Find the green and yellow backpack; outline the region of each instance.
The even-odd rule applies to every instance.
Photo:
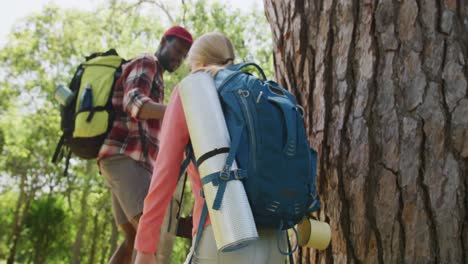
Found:
[[[118,52],[113,49],[103,53],[94,53],[87,57],[84,63],[79,65],[69,85],[70,90],[74,93],[73,100],[68,104],[61,107],[61,126],[62,134],[53,156],[52,162],[56,163],[64,156],[66,156],[66,164],[65,175],[67,170],[70,157],[72,153],[77,156],[84,159],[92,159],[97,158],[99,150],[112,126],[114,115],[112,104],[112,96],[115,83],[122,73],[122,66],[126,61],[116,53]],[[87,87],[89,90],[85,93],[91,93],[89,97],[83,96]],[[88,100],[86,107],[83,107],[84,100]]]

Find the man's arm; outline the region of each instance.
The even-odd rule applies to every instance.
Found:
[[[122,106],[124,111],[128,113],[133,118],[141,120],[154,119],[162,119],[164,115],[166,107],[162,104],[156,102],[149,97],[152,86],[153,80],[155,77],[157,69],[154,60],[149,57],[143,57],[133,61],[128,67],[132,68],[125,81],[123,95],[123,102]]]
[[[156,103],[153,101],[148,101],[144,102],[140,109],[138,116],[138,119],[142,120],[153,119],[162,119],[164,115],[166,108],[166,106],[162,104]]]

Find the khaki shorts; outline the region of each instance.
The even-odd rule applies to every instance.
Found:
[[[112,199],[113,213],[117,224],[120,225],[130,222],[138,215],[142,213],[144,201],[150,185],[152,173],[136,161],[124,155],[116,155],[105,158],[99,161],[100,170],[107,184],[111,191]]]
[[[249,245],[243,248],[230,252],[218,252],[211,224],[203,229],[203,232],[196,250],[197,251],[193,252],[193,244],[184,264],[188,264],[192,255],[193,255],[191,264],[235,264],[244,263],[267,264],[284,264],[286,257],[279,252],[278,248],[277,233],[279,231],[269,228],[258,228],[259,239],[253,242]],[[286,230],[280,238],[279,245],[283,251],[287,250]],[[195,239],[193,241],[194,244]]]

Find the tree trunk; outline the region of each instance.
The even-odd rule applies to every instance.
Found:
[[[111,236],[109,240],[110,249],[107,257],[106,260],[109,260],[115,251],[116,250],[119,236],[118,227],[112,215],[109,215],[107,218],[109,222],[110,220],[111,226]]]
[[[14,232],[12,235],[13,239],[12,238],[12,243],[7,261],[7,264],[11,264],[15,263],[16,252],[20,237],[21,237],[21,233],[23,229],[23,223],[27,213],[29,209],[32,198],[25,198],[27,199],[25,202],[23,209],[21,213],[21,216],[18,223],[15,227]]]
[[[98,241],[99,229],[99,218],[98,218],[100,210],[99,210],[95,212],[94,219],[93,218],[94,225],[92,233],[92,238],[91,245],[90,256],[88,262],[90,264],[96,263],[95,259],[96,257],[96,250]]]
[[[468,198],[466,194],[468,183],[468,69],[467,65],[468,29],[467,2],[452,0],[309,0],[265,0],[265,9],[273,34],[275,69],[277,81],[294,93],[305,110],[305,120],[311,144],[318,150],[320,159],[317,183],[323,204],[319,214],[321,219],[328,222],[332,229],[332,244],[324,252],[303,248],[296,255],[297,263],[468,263]]]
[[[47,257],[49,253],[49,249],[50,237],[48,225],[49,224],[41,222],[40,225],[42,236],[33,238],[31,241],[33,242],[34,254],[33,252],[34,258],[34,262],[35,264],[39,264],[46,263]],[[51,204],[52,194],[53,191],[51,187],[51,189],[47,196],[47,200],[45,209],[50,216],[50,214],[53,205]]]
[[[81,250],[83,242],[83,237],[85,233],[87,224],[88,206],[87,200],[90,192],[90,184],[88,179],[83,190],[81,199],[80,204],[80,213],[81,213],[78,226],[79,226],[75,238],[72,253],[73,251],[72,260],[72,264],[79,264],[80,262]],[[92,163],[87,161],[86,167],[86,171],[87,175],[90,175],[92,168],[91,169]]]
[[[83,237],[86,229],[87,221],[87,205],[88,207],[87,201],[90,189],[91,188],[84,188],[81,199],[80,204],[80,214],[81,212],[79,223],[79,227],[75,236],[75,238],[72,252],[73,252],[72,260],[72,264],[79,264],[80,262],[81,250],[83,241]]]
[[[25,197],[24,191],[25,179],[27,177],[22,177],[21,176],[19,189],[20,191],[16,204],[11,234],[9,238],[8,245],[12,244],[12,246],[10,249],[10,253],[9,260],[10,258],[14,259],[16,252],[16,243],[17,242],[13,243],[16,237],[18,236],[21,216],[21,210],[24,203]]]
[[[88,205],[87,201],[89,192],[89,188],[85,188],[81,197],[80,208],[81,215],[80,218],[78,230],[76,232],[75,238],[75,242],[73,245],[73,251],[72,264],[80,264],[81,247],[83,243],[83,237],[86,230],[87,210]]]
[[[107,218],[105,214],[102,226],[102,231],[99,238],[101,246],[100,253],[101,258],[99,262],[100,263],[105,264],[106,262],[109,258],[107,258],[109,254],[108,251],[108,250],[110,247],[110,243],[107,243],[106,241],[108,232],[107,234],[106,230],[107,232],[109,225],[109,221],[108,223]]]
[[[17,202],[14,219],[13,226],[13,231],[9,240],[11,245],[9,255],[7,260],[7,264],[14,264],[15,260],[17,248],[21,233],[23,229],[23,223],[30,206],[30,203],[34,196],[34,193],[27,194],[26,188],[26,184],[27,176],[22,174],[20,182],[20,193]]]

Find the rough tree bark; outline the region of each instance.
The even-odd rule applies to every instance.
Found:
[[[468,184],[468,65],[468,1],[457,0],[265,0],[265,9],[273,34],[276,80],[295,94],[300,104],[306,109],[305,120],[312,145],[319,151],[320,162],[317,182],[323,203],[319,218],[330,223],[333,232],[331,246],[323,252],[302,248],[296,256],[299,263],[468,263],[468,197],[466,193]]]

